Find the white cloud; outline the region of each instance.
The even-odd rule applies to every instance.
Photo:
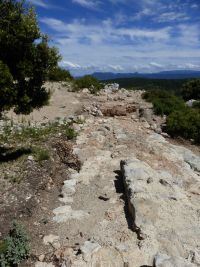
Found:
[[[163,68],[163,65],[160,64],[155,62],[151,62],[149,65],[156,68],[160,69]]]
[[[80,69],[81,67],[81,66],[75,63],[69,61],[65,61],[65,60],[61,62],[62,67],[66,67],[70,69]]]
[[[96,9],[98,6],[100,2],[99,1],[91,0],[72,0],[72,2],[80,5],[84,7],[92,9]]]
[[[108,68],[112,69],[110,70],[119,71],[123,71],[124,69],[122,66],[118,65],[110,65],[112,64],[108,65]]]
[[[189,20],[189,18],[185,12],[177,12],[171,11],[173,12],[168,12],[162,13],[154,19],[155,21],[160,22],[167,22],[180,21],[184,21]]]
[[[44,23],[54,30],[58,33],[63,33],[61,34],[69,35],[71,39],[81,40],[87,38],[91,42],[96,44],[103,43],[107,41],[116,43],[117,41],[122,42],[127,42],[127,38],[131,39],[129,40],[147,39],[156,41],[161,40],[165,40],[169,39],[171,27],[165,27],[157,30],[149,29],[145,29],[130,27],[125,28],[123,27],[115,27],[110,20],[105,20],[101,22],[101,24],[96,24],[90,25],[92,24],[87,24],[83,21],[74,20],[73,22],[69,23],[65,23],[59,20],[52,18],[43,18],[39,20]]]
[[[85,73],[91,73],[95,71],[131,72],[140,71],[150,72],[171,69],[200,69],[199,65],[200,59],[200,47],[199,36],[200,34],[198,24],[178,24],[173,27],[165,27],[154,29],[135,27],[127,27],[116,24],[114,20],[108,19],[103,21],[90,24],[85,20],[73,20],[68,23],[54,18],[43,18],[40,20],[54,31],[53,36],[55,41],[55,45],[58,46],[63,57],[62,67],[63,66],[71,70],[73,74],[79,75]]]
[[[177,37],[177,41],[182,45],[193,46],[198,46],[200,43],[200,38],[199,25],[197,24],[192,24],[194,25],[188,24],[179,24],[177,27],[179,31],[178,30],[179,34]]]
[[[44,8],[48,8],[48,5],[42,0],[30,0],[29,2],[37,6],[43,7]]]
[[[191,8],[196,9],[199,7],[197,4],[193,4],[192,3]]]

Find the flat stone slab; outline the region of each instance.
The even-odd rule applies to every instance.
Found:
[[[82,210],[74,210],[70,207],[72,206],[65,205],[57,208],[53,210],[53,213],[56,215],[52,219],[58,223],[59,223],[74,219],[79,220],[85,217],[89,216],[90,215],[86,212]]]
[[[194,267],[197,266],[193,264],[184,259],[176,257],[172,257],[164,254],[159,254],[155,256],[154,263],[154,267]]]
[[[155,170],[148,164],[133,157],[131,159],[121,162],[121,167],[128,200],[129,209],[132,219],[132,225],[133,229],[137,234],[141,244],[141,249],[149,258],[149,262],[153,262],[153,258],[159,251],[175,258],[186,259],[192,250],[200,253],[199,241],[200,239],[199,216],[198,214],[200,198],[198,196],[198,190],[199,178],[194,171],[186,166],[185,171],[184,159],[181,154],[182,160],[179,157],[180,165],[180,171],[186,172],[187,176],[178,176],[179,182],[177,184],[177,177],[170,174],[170,170]],[[174,266],[181,267],[194,265],[174,265],[170,257],[170,261],[164,265],[159,265],[159,260],[155,266],[169,267]],[[188,184],[183,183],[188,179]],[[197,192],[195,192],[194,184],[195,184]]]
[[[91,242],[89,241],[85,241],[84,245],[81,247],[81,251],[83,255],[83,257],[85,261],[89,261],[91,258],[92,254],[93,254],[98,251],[101,247],[98,243]]]

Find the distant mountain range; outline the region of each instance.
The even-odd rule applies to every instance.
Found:
[[[183,79],[196,78],[200,78],[200,71],[184,70],[175,70],[171,71],[164,71],[156,73],[122,73],[102,72],[96,72],[92,74],[91,75],[100,80],[112,80],[122,78],[136,78],[163,79]]]

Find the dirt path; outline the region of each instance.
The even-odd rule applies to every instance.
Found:
[[[67,250],[67,260],[71,266],[120,266],[125,266],[138,267],[144,265],[144,260],[141,256],[138,244],[137,234],[133,231],[133,227],[129,213],[122,179],[120,169],[120,161],[127,158],[131,154],[136,154],[140,156],[141,152],[138,148],[145,135],[145,131],[149,131],[144,125],[132,116],[133,112],[126,116],[112,117],[100,117],[88,116],[79,133],[74,150],[83,164],[80,173],[73,172],[69,178],[64,184],[59,202],[52,211],[52,227],[47,236],[54,236],[50,243],[56,247],[56,242],[63,248],[72,248]],[[105,102],[104,100],[105,96],[95,97],[89,97],[87,104],[91,106],[100,105]],[[123,100],[110,100],[106,106],[133,103],[133,97],[127,96],[127,102]],[[140,96],[136,93],[132,93],[135,104],[137,100],[144,104]],[[36,266],[41,266],[38,262]]]

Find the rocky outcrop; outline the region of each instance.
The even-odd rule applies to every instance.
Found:
[[[200,238],[199,219],[199,211],[200,177],[194,170],[199,171],[199,164],[200,158],[186,148],[173,145],[167,142],[164,138],[157,134],[153,134],[147,138],[146,145],[163,160],[169,161],[169,165],[164,169],[153,168],[146,162],[133,157],[121,162],[121,169],[123,176],[129,208],[132,218],[132,226],[137,235],[140,242],[141,249],[150,262],[154,260],[154,267],[189,266],[200,266],[199,257],[200,253],[199,242]],[[170,163],[178,171],[171,173]],[[158,256],[154,258],[159,252],[170,256]],[[196,256],[190,257],[191,252]]]

